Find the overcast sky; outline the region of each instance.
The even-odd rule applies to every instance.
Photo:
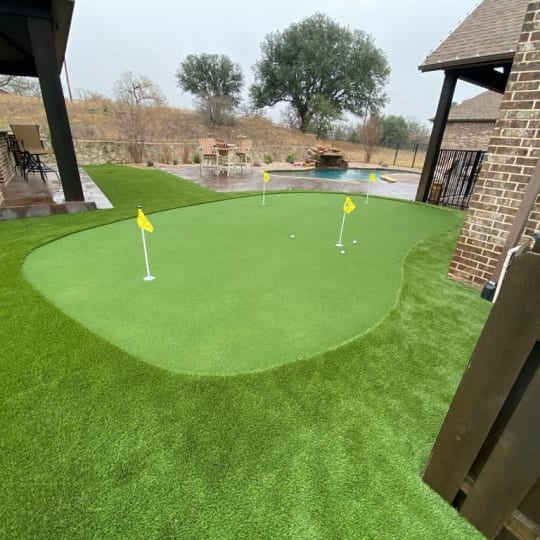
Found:
[[[392,71],[387,90],[390,100],[383,113],[415,117],[423,122],[434,115],[443,78],[443,72],[421,74],[416,68],[425,58],[480,1],[476,0],[274,0],[212,0],[185,2],[178,0],[76,0],[66,56],[71,85],[74,91],[81,88],[111,95],[113,84],[125,70],[148,77],[160,87],[171,105],[193,109],[193,97],[176,87],[175,73],[180,63],[188,54],[212,53],[225,54],[242,68],[247,88],[253,81],[252,67],[260,57],[260,44],[268,33],[279,31],[317,12],[324,13],[343,26],[364,31],[371,35],[376,46],[384,52]],[[459,82],[455,97],[457,102],[482,92],[481,88]],[[279,113],[269,111],[270,116],[277,119]]]

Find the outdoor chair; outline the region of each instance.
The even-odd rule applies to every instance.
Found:
[[[228,143],[222,139],[218,139],[215,145],[218,155],[218,174],[222,173],[226,173],[227,176],[230,176],[231,170],[234,175],[236,171],[236,157],[235,152],[236,148],[237,148],[235,144]]]
[[[8,134],[6,138],[7,146],[8,150],[12,155],[14,159],[16,172],[19,172],[22,177],[27,180],[26,166],[25,168],[26,161],[24,152],[20,150],[19,146],[13,134]]]
[[[216,142],[214,138],[204,138],[199,140],[199,153],[200,175],[202,175],[204,168],[208,169],[213,170],[215,174],[218,174],[218,167],[219,163],[218,158],[218,152],[215,146],[215,142]]]
[[[242,174],[246,172],[248,164],[250,168],[250,172],[253,172],[252,149],[252,140],[248,139],[242,139],[239,144],[236,150],[236,164],[240,169],[240,173]]]
[[[10,126],[17,144],[18,151],[22,153],[24,157],[23,165],[24,169],[23,175],[26,179],[29,172],[34,173],[38,171],[44,183],[46,182],[48,171],[57,175],[56,171],[41,161],[41,156],[49,155],[53,153],[46,149],[40,136],[39,125],[16,125],[12,124]]]

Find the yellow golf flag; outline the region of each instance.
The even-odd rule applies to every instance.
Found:
[[[345,201],[343,207],[343,211],[347,214],[351,213],[356,207],[352,200],[351,200],[349,196],[348,195],[345,199]]]
[[[149,232],[153,232],[153,230],[154,230],[152,225],[143,212],[141,207],[138,207],[137,214],[137,224],[140,228]]]
[[[375,183],[376,181],[376,177],[374,173],[370,173],[369,177],[369,181]]]
[[[263,174],[263,180],[264,182],[268,182],[270,179],[270,174],[269,176],[268,172],[264,171]]]

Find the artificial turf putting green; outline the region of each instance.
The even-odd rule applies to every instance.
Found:
[[[148,216],[156,230],[146,236],[154,282],[143,282],[144,266],[140,234],[134,219],[96,228],[61,239],[35,250],[25,262],[24,273],[31,283],[62,310],[102,337],[144,361],[178,372],[206,374],[229,374],[258,370],[310,356],[335,347],[365,332],[384,317],[395,303],[401,282],[401,263],[407,253],[419,241],[453,227],[456,214],[436,208],[390,200],[356,198],[357,209],[347,216],[343,238],[345,255],[335,246],[341,221],[343,194],[285,194],[268,196],[264,208],[259,197],[248,197],[173,210]]]
[[[0,539],[200,539],[320,539],[481,540],[480,534],[420,480],[429,452],[491,306],[477,292],[445,278],[463,220],[462,212],[453,211],[457,221],[450,230],[420,243],[405,257],[399,300],[382,322],[346,345],[305,360],[254,373],[220,377],[196,377],[168,371],[140,361],[87,330],[43,298],[22,276],[21,267],[29,252],[63,236],[132,216],[138,201],[154,211],[228,198],[231,194],[217,194],[157,170],[103,164],[86,168],[116,207],[112,210],[0,222],[0,264],[3,274],[0,301],[2,308],[0,371]]]

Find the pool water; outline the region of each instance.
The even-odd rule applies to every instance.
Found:
[[[350,168],[348,169],[321,169],[299,170],[273,171],[270,172],[271,175],[302,178],[314,178],[324,180],[332,180],[358,182],[368,181],[371,173],[373,173],[379,182],[381,175],[396,173],[402,173],[404,171],[388,169],[376,169]]]

